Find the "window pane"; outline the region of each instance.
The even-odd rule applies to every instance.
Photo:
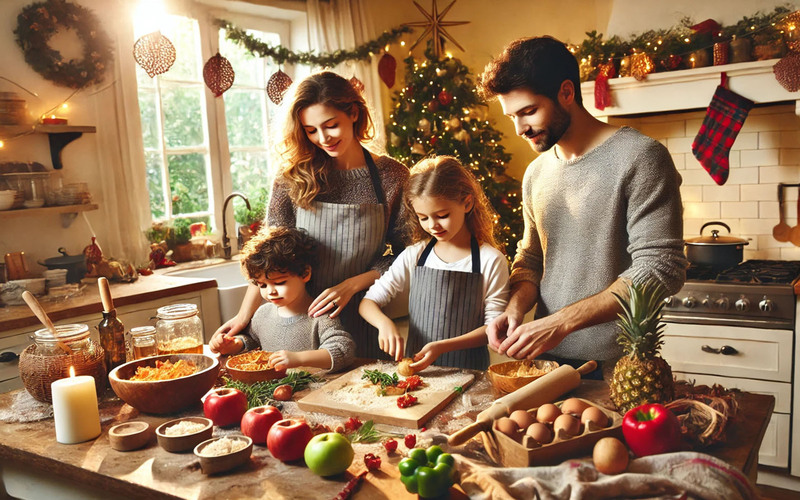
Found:
[[[203,124],[204,116],[202,103],[203,95],[201,86],[183,87],[170,87],[164,86],[161,93],[165,125],[164,135],[167,147],[200,146],[204,144],[204,137]]]
[[[262,189],[270,190],[272,183],[272,177],[269,172],[268,163],[268,156],[266,152],[231,152],[231,174],[233,187],[235,191],[239,191],[243,193],[252,201],[260,194]]]
[[[168,30],[164,34],[170,39],[176,50],[176,61],[169,71],[163,75],[164,79],[173,80],[177,79],[181,80],[200,81],[201,69],[202,65],[198,24],[196,20],[178,16],[168,16],[171,22]]]
[[[172,199],[172,207],[173,217],[181,214],[205,211],[209,210],[209,198],[208,181],[206,173],[206,165],[204,155],[199,153],[168,155],[169,182]]]
[[[160,148],[160,137],[157,116],[157,107],[155,91],[140,88],[138,94],[144,147],[147,149],[156,149]]]
[[[234,85],[243,85],[257,87],[264,87],[267,79],[274,69],[264,78],[265,66],[272,69],[274,66],[269,59],[265,59],[252,55],[248,51],[237,44],[226,39],[224,30],[220,30],[220,41],[219,39],[220,52],[230,61],[236,72],[235,77]],[[273,46],[280,45],[280,36],[276,33],[269,33],[251,30],[247,30],[248,34],[263,42]]]
[[[232,89],[224,94],[226,123],[228,128],[228,137],[231,147],[242,146],[266,146],[264,113],[265,102],[263,98],[264,92],[260,90],[236,90]]]
[[[146,167],[148,186],[150,198],[150,203],[151,215],[153,219],[159,219],[166,216],[163,193],[162,158],[160,153],[156,152],[145,152]]]

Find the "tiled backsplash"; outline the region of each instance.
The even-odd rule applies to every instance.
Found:
[[[800,116],[795,114],[795,104],[758,107],[751,110],[730,152],[730,175],[724,186],[718,186],[692,154],[691,146],[705,115],[705,111],[663,114],[637,118],[613,117],[608,122],[617,125],[628,125],[661,142],[667,146],[683,179],[681,190],[684,209],[684,231],[687,238],[698,236],[702,225],[710,221],[721,221],[730,226],[732,234],[750,240],[744,251],[745,259],[767,259],[800,260],[800,248],[789,242],[781,243],[772,238],[772,229],[779,221],[777,183],[800,183]],[[784,212],[787,224],[793,227],[798,224],[798,188],[785,188]]]

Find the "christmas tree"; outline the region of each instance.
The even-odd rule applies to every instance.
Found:
[[[388,139],[387,149],[390,155],[410,167],[423,158],[433,155],[449,155],[456,158],[476,176],[497,213],[496,224],[496,235],[510,259],[514,256],[517,241],[521,238],[523,229],[521,206],[520,182],[504,174],[511,157],[500,143],[502,134],[493,127],[487,119],[487,106],[479,97],[468,68],[457,59],[450,56],[441,60],[435,57],[430,48],[425,52],[426,60],[419,63],[412,57],[406,58],[406,85],[393,96],[394,108],[387,125]]]

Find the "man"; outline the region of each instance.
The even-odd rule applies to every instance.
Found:
[[[670,294],[675,292],[683,285],[687,263],[683,253],[682,209],[679,188],[681,181],[666,147],[628,127],[618,128],[597,120],[583,107],[577,61],[564,44],[548,36],[513,41],[497,59],[488,64],[480,79],[479,90],[485,98],[497,97],[505,114],[514,122],[516,133],[528,141],[539,156],[527,167],[523,182],[523,213],[525,230],[511,268],[512,296],[505,312],[488,325],[487,333],[492,349],[518,359],[533,359],[546,352],[557,361],[576,365],[589,358],[604,361],[610,369],[622,353],[616,343],[615,320],[620,309],[611,292],[626,294],[625,281],[658,280]],[[523,325],[523,316],[537,304],[535,319]]]

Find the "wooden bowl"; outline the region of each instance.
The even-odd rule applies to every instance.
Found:
[[[168,421],[156,428],[156,433],[158,444],[164,449],[169,452],[176,453],[187,451],[192,449],[200,443],[211,438],[213,431],[213,422],[209,419],[202,417],[186,417]],[[175,436],[170,436],[166,434],[166,429],[181,422],[186,421],[200,423],[204,425],[203,429],[194,433]]]
[[[511,393],[555,369],[559,366],[557,362],[545,360],[535,360],[531,361],[523,360],[518,360],[490,365],[486,373],[489,379],[495,389],[502,393]],[[532,368],[542,370],[541,374],[529,376],[520,376],[519,373]]]
[[[213,438],[202,442],[194,448],[194,454],[199,458],[202,472],[205,474],[214,474],[226,471],[242,465],[248,462],[252,452],[253,446],[253,442],[251,438],[244,436],[234,435],[236,436],[227,436],[227,439],[241,441],[248,443],[246,447],[237,451],[223,455],[215,456],[211,456],[203,455],[203,451],[206,447],[214,442],[226,437],[221,437]]]
[[[131,406],[144,413],[161,414],[175,413],[199,402],[201,398],[216,382],[220,366],[216,358],[200,354],[173,354],[150,357],[129,362],[114,368],[109,375],[109,381],[112,388],[119,397]],[[187,376],[168,380],[150,381],[129,381],[139,366],[155,366],[156,362],[169,360],[174,363],[181,359],[195,363],[198,372]]]
[[[153,436],[153,431],[147,422],[139,421],[131,421],[114,425],[109,429],[108,434],[109,442],[112,448],[119,451],[129,451],[138,449],[143,447],[150,441]]]
[[[237,359],[240,355],[229,357],[225,364],[225,368],[232,379],[238,381],[248,384],[252,384],[257,382],[282,378],[286,376],[286,370],[277,370],[273,368],[267,368],[259,370],[244,370],[236,368]]]

